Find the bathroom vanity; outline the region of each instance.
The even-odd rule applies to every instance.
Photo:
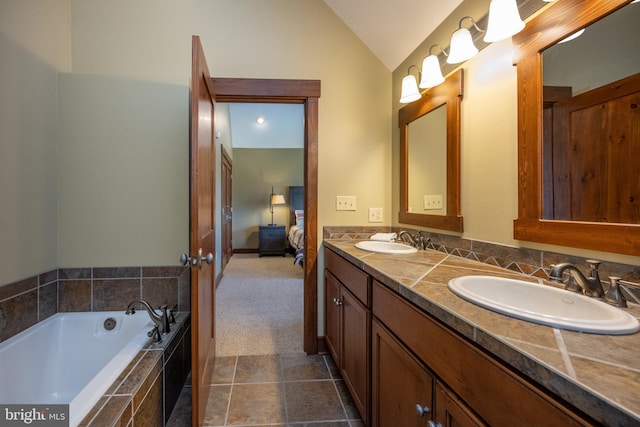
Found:
[[[430,250],[405,255],[372,253],[355,248],[356,241],[325,240],[325,312],[327,345],[367,426],[479,425],[510,426],[632,425],[640,423],[640,409],[638,380],[640,364],[631,349],[640,347],[640,335],[606,336],[559,330],[509,317],[481,308],[454,295],[446,286],[451,278],[468,275],[485,275],[539,281],[533,278],[497,267]]]

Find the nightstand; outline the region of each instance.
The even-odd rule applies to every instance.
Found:
[[[286,256],[286,242],[285,225],[270,225],[268,226],[259,226],[259,256],[268,255],[277,255]]]

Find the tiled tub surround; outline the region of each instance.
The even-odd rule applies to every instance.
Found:
[[[566,262],[570,262],[579,268],[587,276],[589,272],[589,266],[586,258],[539,250],[506,246],[448,235],[430,232],[428,235],[430,239],[429,249],[496,266],[542,279],[548,279],[551,265]],[[346,227],[335,226],[324,227],[323,238],[335,240],[358,240],[367,239],[373,234],[379,232],[398,232],[402,230],[417,231],[409,228],[387,227],[354,226]],[[599,274],[606,287],[609,283],[609,277],[615,276],[627,281],[640,285],[640,266],[604,261],[599,268]],[[620,286],[627,300],[640,304],[640,288],[629,287],[625,285]]]
[[[177,400],[190,370],[190,269],[180,266],[163,267],[131,267],[58,269],[0,287],[0,342],[59,312],[125,310],[129,302],[141,298],[149,301],[154,308],[164,303],[172,305],[178,304],[177,323],[160,344],[149,344],[138,354],[81,425],[99,427],[117,425],[132,427],[148,426],[152,427],[163,426]]]
[[[62,268],[43,273],[17,282],[0,286],[0,342],[59,312],[90,311],[110,311],[125,310],[129,302],[141,298],[150,302],[155,308],[163,304],[178,305],[178,311],[186,312],[190,310],[190,270],[182,266],[169,266],[167,267],[128,267],[98,268]]]
[[[191,344],[190,315],[186,313],[178,313],[175,324],[169,334],[163,335],[161,344],[150,342],[138,354],[79,425],[81,427],[100,427],[111,426],[134,427],[158,427],[166,424],[176,403],[190,371],[190,354]]]
[[[419,251],[409,255],[391,255],[371,253],[355,248],[356,240],[325,240],[324,244],[406,299],[500,360],[605,425],[618,426],[638,425],[640,421],[640,359],[637,355],[640,345],[640,334],[621,336],[609,336],[586,334],[556,329],[519,320],[483,309],[456,296],[447,289],[447,282],[452,278],[467,275],[489,275],[526,279],[539,282],[543,280],[499,267],[434,250]],[[640,318],[640,307],[632,303],[627,311]]]

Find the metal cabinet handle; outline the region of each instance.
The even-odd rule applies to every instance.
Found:
[[[343,303],[340,299],[336,298],[333,298],[333,301],[336,306],[339,306],[343,304]]]
[[[427,406],[423,406],[419,404],[416,404],[416,413],[419,417],[423,417],[424,416],[430,412],[430,408]],[[428,422],[431,423],[431,421]],[[430,426],[432,425],[430,424],[429,424]]]
[[[441,423],[436,423],[432,421],[428,421],[428,427],[443,427]]]

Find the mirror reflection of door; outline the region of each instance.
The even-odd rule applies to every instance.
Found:
[[[640,220],[640,180],[637,173],[637,160],[640,156],[640,88],[640,57],[637,53],[637,41],[640,36],[640,4],[630,4],[589,26],[576,38],[563,40],[543,52],[544,107],[543,142],[543,219],[555,220],[639,224]]]
[[[229,155],[222,145],[221,174],[221,211],[222,224],[221,231],[222,250],[221,263],[221,269],[223,271],[233,253],[232,232],[233,205],[232,202],[232,161]]]

